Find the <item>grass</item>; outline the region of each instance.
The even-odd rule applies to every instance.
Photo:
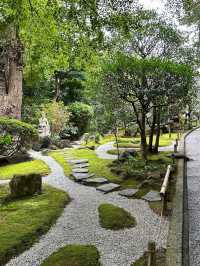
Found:
[[[122,208],[119,207],[111,204],[105,203],[106,204],[101,204],[98,208],[99,213],[99,217],[100,223],[103,228],[114,230],[119,230],[121,229],[134,227],[136,226],[136,222],[135,218],[131,216],[132,215]]]
[[[42,194],[31,197],[26,197],[18,200],[6,201],[5,198],[9,195],[9,190],[8,186],[0,186],[0,240],[0,265],[4,265],[11,257],[18,254],[26,249],[32,245],[38,238],[41,234],[45,233],[56,220],[60,215],[64,207],[69,200],[69,196],[64,192],[48,186],[44,186]]]
[[[40,265],[43,266],[100,266],[99,258],[99,253],[95,246],[89,245],[84,246],[82,245],[68,245],[64,247],[55,252]]]
[[[123,143],[119,143],[118,146],[120,148],[140,148],[140,144],[136,144],[125,142]],[[117,144],[114,144],[114,147],[117,147]]]
[[[36,174],[40,174],[43,176],[47,175],[50,171],[49,167],[43,162],[39,160],[34,160],[30,161],[24,162],[8,165],[0,167],[0,179],[12,179],[14,175],[18,174],[20,175],[36,173]]]
[[[58,151],[52,152],[48,154],[53,157],[64,169],[65,174],[68,176],[72,173],[72,169],[71,167],[64,158],[64,156],[66,156],[79,159],[88,159],[89,161],[89,171],[90,173],[94,173],[97,177],[106,177],[109,181],[119,183],[123,180],[119,177],[119,176],[111,172],[109,166],[111,164],[112,160],[102,159],[98,158],[94,151],[87,149],[68,149],[64,151],[64,153]]]

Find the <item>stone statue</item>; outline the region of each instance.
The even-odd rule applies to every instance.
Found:
[[[48,121],[44,112],[43,111],[42,116],[39,120],[39,125],[38,132],[39,136],[43,138],[45,137],[49,137],[51,135],[49,122]]]

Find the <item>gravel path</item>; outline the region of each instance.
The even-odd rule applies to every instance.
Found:
[[[187,162],[187,171],[188,193],[188,197],[189,219],[189,243],[190,253],[189,251],[190,265],[193,266],[199,266],[200,264],[200,207],[200,128],[191,133],[186,139],[186,151],[187,155],[191,160]]]
[[[110,150],[116,149],[116,147],[114,147],[114,143],[116,142],[109,142],[105,144],[99,146],[95,151],[98,157],[104,159],[110,159],[114,160],[117,159],[117,155],[112,155],[107,152]],[[159,151],[173,151],[174,147],[173,145],[163,147],[159,147]],[[129,150],[127,149],[133,150],[135,148],[126,148],[126,150]],[[125,148],[119,148],[119,150],[124,150]],[[137,148],[134,150],[138,150],[138,148]]]
[[[168,221],[164,218],[161,225],[161,230],[159,230],[160,218],[151,210],[146,202],[142,200],[132,200],[119,196],[116,192],[105,195],[98,191],[94,188],[81,185],[76,183],[65,177],[63,170],[52,157],[42,156],[38,153],[32,152],[33,157],[42,160],[48,164],[51,169],[52,173],[43,179],[46,183],[68,192],[72,200],[65,208],[62,214],[54,226],[50,229],[48,233],[40,238],[39,242],[34,244],[34,246],[9,262],[6,266],[36,266],[41,264],[41,262],[56,250],[65,245],[70,244],[92,244],[96,246],[100,252],[101,258],[101,262],[103,266],[128,266],[142,255],[146,248],[149,240],[153,240],[157,241],[158,247],[165,247],[168,231]],[[97,209],[100,204],[106,202],[114,204],[124,208],[130,212],[137,219],[137,225],[135,228],[117,231],[106,230],[100,227],[98,219],[98,214]]]

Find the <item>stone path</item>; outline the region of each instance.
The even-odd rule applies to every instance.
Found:
[[[96,153],[99,158],[106,159],[116,160],[117,159],[117,155],[113,155],[108,153],[109,149],[110,150],[116,149],[116,147],[114,147],[115,142],[108,142],[108,143],[101,145],[95,150]],[[159,147],[159,151],[173,151],[174,147],[173,145],[163,147]],[[129,150],[139,150],[139,148],[119,148],[119,150],[126,150],[124,149]]]
[[[5,185],[9,184],[10,180],[0,180],[0,187],[1,185]]]
[[[200,129],[199,129],[192,132],[186,139],[186,154],[191,160],[187,162],[187,171],[188,193],[188,197],[189,219],[189,245],[190,253],[189,251],[190,265],[193,266],[200,266]]]
[[[159,230],[160,221],[160,217],[155,214],[149,207],[148,203],[142,200],[132,200],[121,196],[116,192],[105,194],[99,192],[93,187],[83,186],[65,177],[63,170],[59,164],[52,158],[47,156],[42,156],[38,153],[32,151],[32,156],[37,159],[41,159],[48,164],[51,170],[51,174],[43,178],[43,181],[57,188],[68,192],[72,200],[65,208],[62,214],[53,227],[36,243],[31,248],[9,262],[6,266],[39,266],[41,262],[59,248],[68,244],[91,244],[96,246],[100,253],[102,266],[128,266],[140,257],[147,248],[147,244],[149,240],[155,240],[158,247],[165,247],[168,233],[168,220],[164,219]],[[99,226],[98,213],[97,209],[99,205],[106,202],[114,204],[127,210],[136,218],[137,226],[133,228],[117,231],[107,230]]]

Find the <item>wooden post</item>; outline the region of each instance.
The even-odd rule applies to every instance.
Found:
[[[148,255],[149,253],[148,260],[148,266],[156,266],[156,246],[155,242],[151,241],[148,243]]]
[[[161,195],[162,201],[162,208],[161,212],[162,216],[165,216],[166,215],[167,207],[167,195],[165,194],[166,195]]]
[[[178,148],[178,139],[176,139],[176,144]]]
[[[177,146],[178,145],[174,144],[174,153],[177,153]]]

